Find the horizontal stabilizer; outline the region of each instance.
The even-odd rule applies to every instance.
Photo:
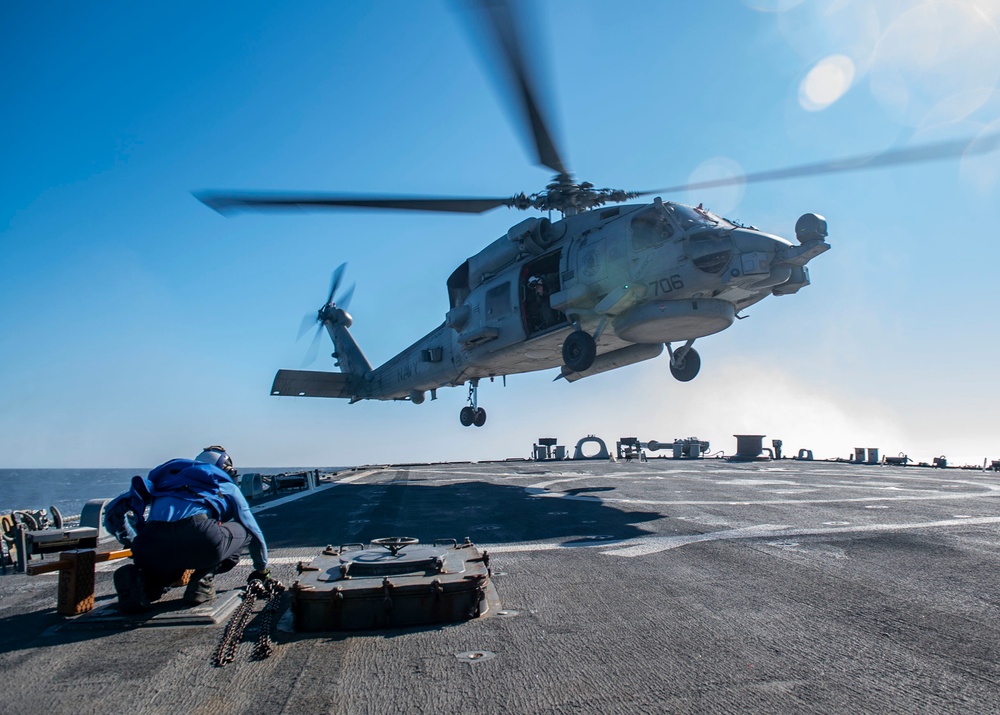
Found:
[[[311,397],[344,398],[350,399],[354,396],[348,387],[349,375],[342,373],[283,369],[277,372],[271,390],[271,396],[300,396]]]

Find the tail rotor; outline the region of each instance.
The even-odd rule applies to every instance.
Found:
[[[315,362],[318,355],[321,336],[324,325],[328,322],[339,324],[349,327],[353,322],[351,316],[346,312],[355,291],[355,285],[351,284],[337,299],[337,294],[340,289],[347,263],[342,263],[333,272],[330,289],[326,303],[315,313],[308,313],[302,320],[298,334],[298,340],[302,339],[309,331],[314,324],[316,328],[312,339],[301,366],[305,367]]]

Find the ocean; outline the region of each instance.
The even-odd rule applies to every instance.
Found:
[[[64,517],[79,515],[83,506],[88,500],[100,498],[110,499],[128,489],[132,476],[139,474],[145,476],[150,469],[135,469],[115,468],[111,469],[0,469],[0,512],[22,509],[32,510],[45,509],[48,514],[50,506],[55,506]],[[274,474],[312,469],[312,467],[251,468],[239,470],[248,473]],[[336,471],[336,468],[320,467],[321,472]]]

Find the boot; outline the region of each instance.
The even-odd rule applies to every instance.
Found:
[[[214,599],[215,595],[214,583],[214,572],[196,571],[191,577],[184,593],[183,600],[191,604],[201,604],[209,602]]]
[[[148,610],[151,604],[146,589],[145,580],[140,569],[133,564],[126,564],[115,571],[113,579],[118,599],[120,612],[131,614],[138,613]]]

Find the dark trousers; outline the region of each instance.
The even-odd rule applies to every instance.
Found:
[[[151,521],[146,523],[132,544],[133,560],[142,572],[145,579],[147,592],[151,599],[159,598],[164,589],[181,578],[185,570],[192,569],[196,571],[195,577],[199,578],[208,573],[224,573],[234,568],[239,562],[240,553],[249,545],[252,537],[239,522],[218,522],[209,518],[192,517],[174,522]]]

